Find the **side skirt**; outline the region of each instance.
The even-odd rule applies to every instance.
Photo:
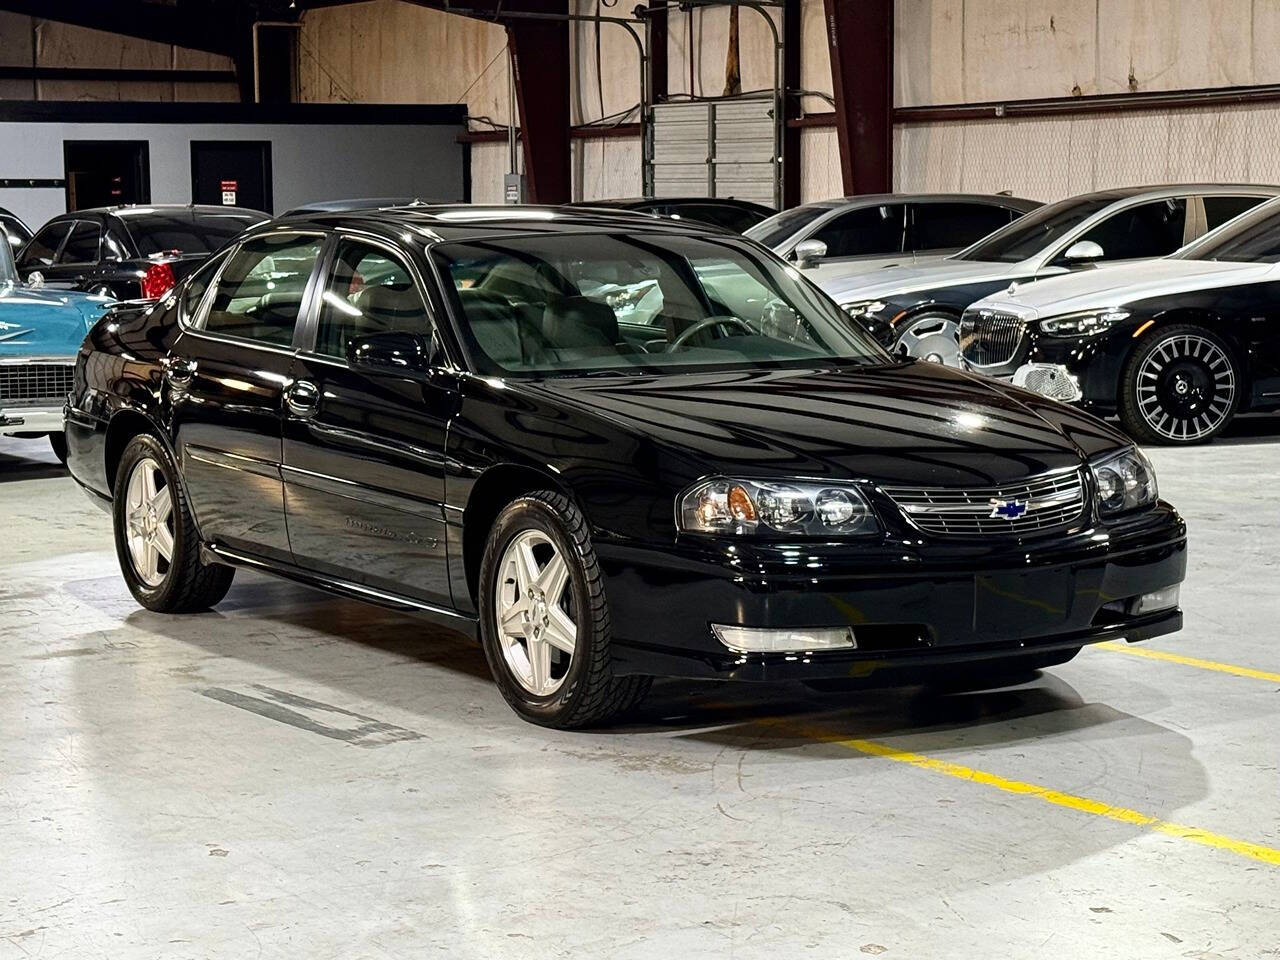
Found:
[[[429,621],[463,633],[474,639],[478,637],[478,620],[474,617],[407,597],[290,565],[267,560],[231,549],[215,542],[201,544],[202,561],[253,569],[337,594],[389,608],[419,614]]]

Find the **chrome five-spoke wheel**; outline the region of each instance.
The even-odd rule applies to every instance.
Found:
[[[137,578],[150,587],[156,587],[163,583],[173,561],[174,547],[174,523],[171,491],[159,464],[153,458],[145,457],[136,462],[129,477],[126,491],[125,516],[127,524],[126,537],[130,560]]]
[[[525,690],[538,697],[551,695],[563,684],[571,665],[578,634],[574,611],[569,568],[564,557],[551,539],[539,529],[528,529],[515,536],[506,547],[499,565],[497,589],[494,595],[495,614],[502,654],[510,671]]]
[[[1138,359],[1132,397],[1142,424],[1154,439],[1175,443],[1194,443],[1211,437],[1225,427],[1237,406],[1238,378],[1232,359],[1222,344],[1208,333],[1189,329],[1173,332],[1159,339]]]
[[[959,343],[959,326],[957,320],[950,316],[937,314],[927,314],[906,321],[895,342],[893,352],[955,367],[962,367]]]

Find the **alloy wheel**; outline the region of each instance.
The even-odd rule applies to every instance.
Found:
[[[507,546],[500,562],[494,601],[499,643],[507,668],[526,691],[536,696],[550,696],[563,684],[571,663],[578,635],[568,563],[554,542],[541,530],[529,529],[517,534]]]
[[[1136,391],[1139,413],[1152,431],[1169,440],[1185,442],[1198,440],[1215,432],[1232,412],[1237,386],[1233,364],[1219,345],[1204,337],[1192,333],[1174,336],[1156,346],[1142,362],[1137,373]]]
[[[139,580],[149,587],[158,587],[164,582],[173,559],[174,547],[173,506],[171,492],[159,463],[150,457],[144,457],[135,464],[129,478],[126,490],[125,516],[127,525],[126,539],[130,561]]]
[[[894,346],[894,352],[953,367],[962,367],[959,343],[959,325],[954,319],[945,316],[929,315],[910,320],[898,336]]]

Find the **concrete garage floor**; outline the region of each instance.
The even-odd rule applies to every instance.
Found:
[[[1211,662],[1189,663],[1097,648],[1016,688],[954,694],[909,690],[822,697],[801,687],[662,684],[629,726],[604,733],[554,733],[518,722],[491,684],[478,648],[407,617],[244,573],[217,612],[176,620],[136,607],[118,577],[107,517],[87,502],[37,441],[0,443],[0,957],[554,958],[558,957],[1249,958],[1280,956],[1280,597],[1275,556],[1280,537],[1280,422],[1242,423],[1229,440],[1191,451],[1153,451],[1163,490],[1187,515],[1194,536],[1185,632],[1138,648]]]

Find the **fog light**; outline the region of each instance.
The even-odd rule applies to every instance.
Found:
[[[1137,597],[1132,603],[1132,615],[1140,615],[1177,607],[1179,602],[1180,585],[1175,584]]]
[[[712,624],[713,633],[722,644],[735,651],[761,653],[804,652],[857,647],[852,628],[792,628],[774,629]]]

